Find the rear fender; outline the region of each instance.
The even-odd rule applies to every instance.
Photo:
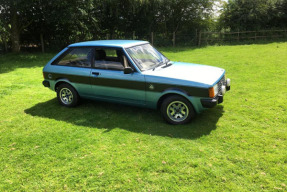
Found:
[[[60,84],[65,83],[69,84],[75,88],[77,91],[77,88],[74,83],[70,82],[68,79],[62,78],[60,79],[59,79],[53,82],[55,83],[50,87],[53,87],[54,91],[56,91],[56,89]]]

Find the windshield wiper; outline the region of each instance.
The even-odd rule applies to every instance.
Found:
[[[162,62],[160,62],[156,65],[155,66],[153,69],[154,72],[155,69],[156,68],[162,65],[163,64],[164,64],[163,60]]]
[[[153,69],[154,72],[155,68],[156,68],[164,64],[166,65],[161,68],[165,68],[170,66],[173,64],[170,62],[171,61],[167,59],[166,61],[162,61],[160,62],[156,65],[155,66]]]
[[[166,68],[172,65],[173,64],[169,62],[167,63],[166,64],[166,65],[161,68]]]
[[[161,67],[164,68],[171,66],[173,64],[169,61],[171,60],[167,60],[165,63],[165,66]]]

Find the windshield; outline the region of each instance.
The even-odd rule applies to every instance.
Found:
[[[167,63],[169,60],[154,48],[149,44],[143,44],[145,45],[141,45],[129,48],[126,49],[127,52],[139,68],[143,71],[156,68],[157,67]]]

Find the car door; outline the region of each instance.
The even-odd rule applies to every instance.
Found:
[[[100,98],[106,100],[133,104],[140,105],[145,105],[145,79],[144,75],[139,72],[135,71],[129,74],[124,74],[123,70],[124,70],[123,56],[124,54],[123,50],[114,48],[95,48],[95,55],[94,64],[91,73],[91,83],[94,97]],[[128,64],[132,67],[131,63]]]

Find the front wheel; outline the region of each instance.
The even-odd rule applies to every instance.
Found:
[[[195,116],[195,112],[190,102],[183,97],[175,95],[169,97],[164,100],[161,106],[161,112],[163,116],[163,117],[168,123],[177,125],[179,124],[183,124],[187,123]]]
[[[79,97],[77,91],[70,85],[65,83],[60,85],[59,86],[57,89],[57,97],[60,104],[67,107],[73,107],[77,105],[79,100]]]

